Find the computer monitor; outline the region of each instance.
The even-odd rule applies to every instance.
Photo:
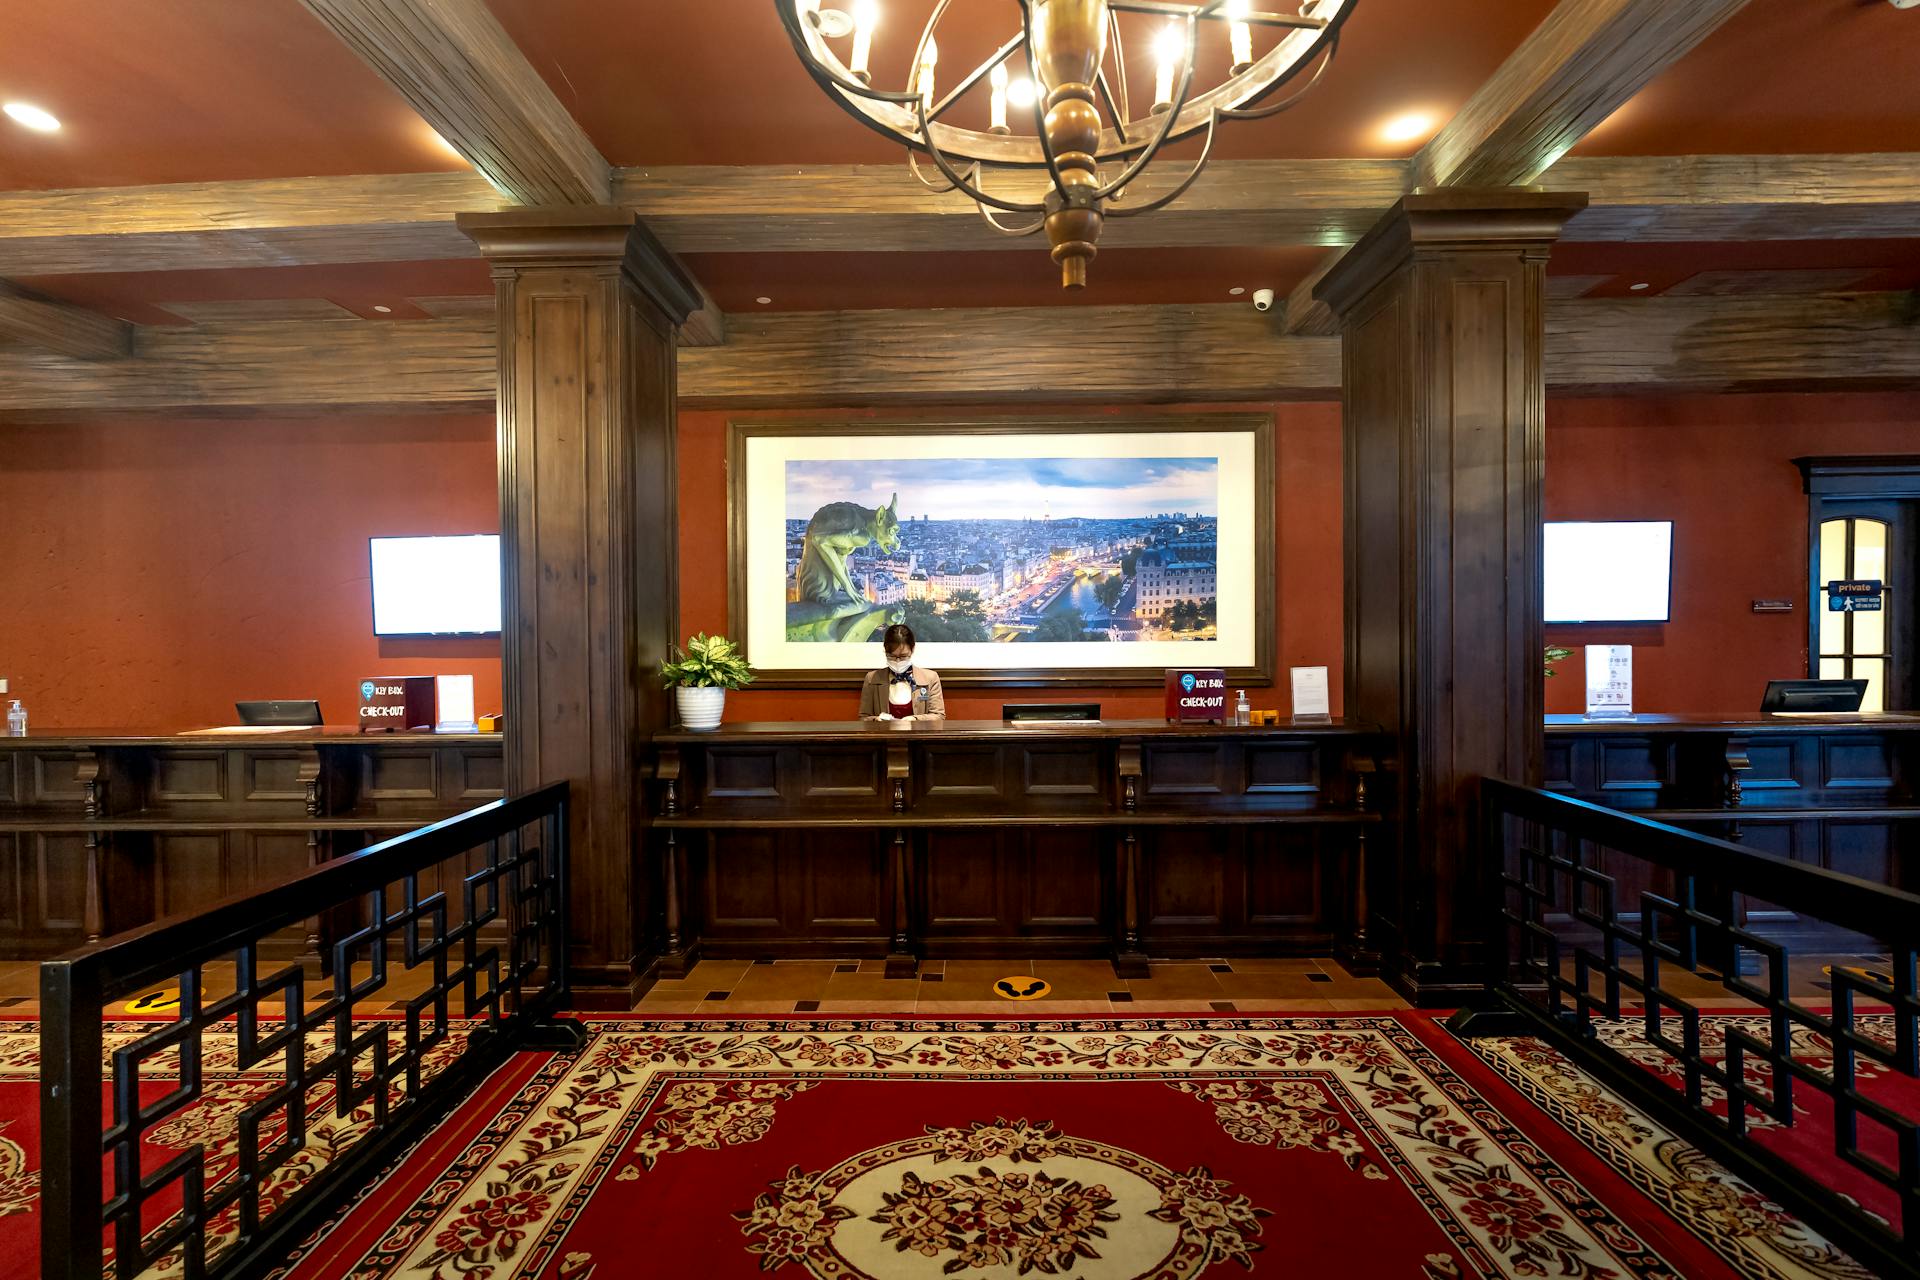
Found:
[[[255,700],[235,702],[241,725],[247,726],[282,726],[293,727],[318,726],[323,724],[319,700]]]
[[[1100,705],[1096,703],[1031,703],[1027,704],[1003,704],[1003,720],[1011,722],[1086,721],[1096,721],[1100,719]]]
[[[1858,713],[1869,682],[1863,679],[1845,680],[1792,679],[1768,681],[1760,710],[1764,713]]]

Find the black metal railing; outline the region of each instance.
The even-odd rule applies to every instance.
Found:
[[[110,938],[41,965],[42,1280],[126,1280],[162,1263],[189,1278],[252,1275],[283,1255],[518,1048],[567,1038],[549,1018],[567,999],[568,788],[562,783],[483,807],[329,862],[281,883]],[[261,973],[260,947],[276,934],[316,918],[326,921],[324,955]],[[174,1015],[168,1022],[115,1022],[113,1010],[134,995]]]
[[[1501,954],[1494,985],[1525,1031],[1545,1035],[1574,1062],[1800,1216],[1862,1263],[1885,1275],[1920,1276],[1920,1103],[1920,1092],[1861,1085],[1920,1075],[1916,951],[1920,949],[1920,896],[1551,793],[1490,779],[1482,782],[1487,903],[1498,905],[1492,929]],[[1878,1214],[1755,1131],[1813,1124],[1816,1115],[1830,1125],[1834,1158],[1883,1191]],[[1470,1034],[1501,1025],[1468,1017],[1456,1021]]]

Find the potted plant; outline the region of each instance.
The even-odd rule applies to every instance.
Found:
[[[692,730],[713,730],[721,724],[726,690],[743,688],[755,678],[750,666],[733,642],[722,636],[703,634],[692,635],[684,649],[673,650],[669,660],[662,663],[660,673],[666,686],[674,690],[677,710],[683,727]]]

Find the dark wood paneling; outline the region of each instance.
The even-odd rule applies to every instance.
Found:
[[[1334,924],[1333,903],[1329,902],[1325,855],[1319,833],[1310,828],[1255,830],[1248,831],[1244,893],[1246,924],[1257,929],[1307,929],[1331,931]]]
[[[1188,746],[1155,745],[1144,752],[1143,782],[1145,797],[1201,795],[1219,795],[1229,790],[1227,779],[1227,747],[1217,744]]]
[[[1106,792],[1103,752],[1094,745],[1030,747],[1020,750],[1024,776],[1022,790],[1027,796],[1071,796],[1100,797]]]
[[[228,753],[221,751],[202,752],[171,752],[158,757],[154,763],[152,799],[157,802],[197,801],[216,802],[227,799],[227,773]]]
[[[1145,927],[1148,934],[1167,929],[1187,934],[1202,929],[1221,932],[1226,925],[1227,882],[1242,855],[1237,832],[1208,829],[1159,828],[1145,843]]]
[[[941,745],[926,747],[919,753],[917,775],[923,779],[920,794],[930,800],[950,800],[960,798],[997,798],[1003,795],[1003,749],[996,746]]]
[[[808,936],[852,934],[871,937],[889,932],[883,921],[890,916],[892,882],[885,840],[879,833],[868,831],[818,831],[809,833],[801,845],[802,864],[798,880],[803,893],[799,925]]]
[[[729,749],[712,751],[708,756],[706,798],[714,799],[779,798],[782,794],[779,750],[771,748],[761,749]]]
[[[705,857],[703,920],[713,934],[780,931],[788,923],[782,908],[783,884],[779,836],[765,832],[728,832],[713,833]]]
[[[802,753],[801,760],[804,777],[801,794],[807,799],[875,799],[881,794],[883,755],[879,748],[842,748],[820,747]]]
[[[1320,751],[1311,744],[1299,744],[1249,747],[1244,750],[1246,765],[1245,792],[1252,794],[1311,794],[1320,790]]]
[[[483,752],[462,750],[451,753],[451,758],[458,780],[454,789],[458,799],[477,804],[502,797],[505,793],[504,763],[498,751]]]
[[[1005,911],[1007,862],[1002,832],[991,827],[969,830],[934,830],[924,833],[917,874],[922,887],[924,928],[927,934],[957,933],[1009,937],[1016,932]]]
[[[1017,923],[1024,931],[1053,933],[1069,931],[1097,934],[1110,914],[1112,856],[1110,852],[1111,834],[1094,829],[1034,828],[1021,831],[1020,858],[1013,884],[1021,902]]]
[[[424,749],[371,752],[362,757],[361,798],[366,801],[410,800],[435,800],[440,794],[439,754],[431,749]]]
[[[244,798],[250,802],[275,801],[304,801],[306,793],[301,776],[303,757],[294,753],[247,752],[243,754],[246,783]]]

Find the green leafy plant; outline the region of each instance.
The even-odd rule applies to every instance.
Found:
[[[1545,648],[1544,659],[1544,669],[1546,678],[1553,678],[1556,674],[1554,664],[1563,661],[1572,656],[1573,651],[1568,648],[1550,645]]]
[[[732,641],[722,636],[702,634],[691,636],[684,649],[673,649],[671,660],[661,663],[660,674],[666,687],[715,687],[738,690],[752,682],[755,677],[749,664]]]

